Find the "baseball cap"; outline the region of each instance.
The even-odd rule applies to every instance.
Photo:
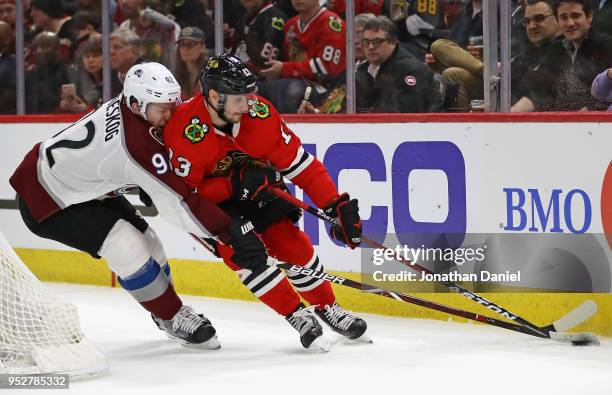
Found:
[[[189,26],[191,27],[186,27],[181,30],[178,40],[179,41],[183,39],[187,39],[199,41],[203,42],[205,41],[205,37],[203,32],[200,28]]]

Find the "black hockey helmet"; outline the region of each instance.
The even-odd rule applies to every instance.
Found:
[[[213,89],[221,94],[237,94],[235,95],[254,93],[257,91],[256,78],[243,61],[234,55],[228,53],[224,53],[208,59],[203,68],[200,78],[201,90],[207,97],[209,89]]]

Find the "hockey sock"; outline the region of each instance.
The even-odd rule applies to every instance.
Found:
[[[171,319],[178,311],[181,307],[182,303],[175,291],[169,276],[169,265],[165,265],[164,269],[151,257],[143,267],[134,274],[126,278],[117,277],[122,287],[128,291],[144,308],[158,318],[165,320]]]
[[[325,305],[330,305],[334,303],[335,297],[330,283],[325,281],[300,274],[286,273],[289,280],[302,297],[312,305],[317,305],[318,309],[323,309]],[[312,258],[304,267],[322,272],[324,269],[322,264],[320,264],[318,256],[315,253]]]
[[[270,255],[281,261],[316,270],[324,270],[308,236],[296,226],[289,219],[284,219],[271,225],[262,234],[262,238],[269,250]],[[317,305],[322,309],[325,305],[334,303],[335,297],[331,286],[329,283],[319,279],[315,279],[304,275],[287,273],[287,277],[295,289],[306,301],[312,305]]]

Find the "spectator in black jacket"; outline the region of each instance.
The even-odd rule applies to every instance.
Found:
[[[547,55],[543,58],[541,67],[527,74],[525,83],[529,88],[528,93],[512,106],[512,112],[543,111],[605,110],[606,105],[599,102],[591,96],[590,88],[595,77],[609,67],[612,63],[612,38],[608,36],[599,34],[590,28],[593,13],[591,0],[556,0],[554,10],[560,25],[564,38],[553,43]]]
[[[612,0],[594,0],[595,2],[593,10],[594,12],[592,27],[594,31],[612,36]]]
[[[366,54],[367,62],[359,66],[356,75],[357,99],[357,112],[391,112],[414,113],[439,111],[441,104],[438,87],[433,78],[433,72],[406,50],[399,46],[397,32],[393,22],[385,16],[379,16],[367,22],[364,27],[362,46]]]
[[[553,41],[560,36],[560,32],[559,25],[553,11],[552,0],[527,0],[525,7],[523,24],[528,40],[520,45],[518,49],[520,53],[511,59],[511,86],[512,102],[514,103],[527,94],[529,86],[526,86],[524,77],[528,72],[540,67],[542,60],[547,53]]]
[[[70,83],[67,66],[61,60],[59,56],[59,39],[56,34],[49,32],[41,32],[34,39],[32,43],[32,50],[35,58],[36,64],[31,71],[26,74],[26,109],[27,113],[56,113],[59,109],[61,86]]]

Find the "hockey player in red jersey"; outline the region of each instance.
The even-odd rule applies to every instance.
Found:
[[[169,266],[160,240],[132,205],[121,194],[138,186],[148,194],[165,220],[188,232],[205,237],[217,237],[233,247],[235,254],[232,259],[239,264],[264,264],[267,259],[265,248],[256,233],[243,231],[253,226],[248,221],[230,218],[216,204],[193,192],[171,167],[161,139],[161,129],[167,122],[180,99],[181,88],[170,72],[161,64],[147,63],[131,67],[126,76],[123,93],[47,140],[37,144],[26,156],[11,178],[10,183],[18,194],[21,215],[27,227],[38,236],[54,240],[88,253],[95,258],[105,258],[111,270],[118,274],[119,282],[153,317],[159,328],[186,346],[200,348],[220,348],[215,329],[206,317],[183,304],[173,288]]]
[[[307,85],[314,85],[313,100],[317,101],[317,97],[324,97],[335,87],[340,85],[344,77],[346,49],[345,26],[344,21],[335,13],[319,5],[319,0],[292,0],[292,6],[300,13],[286,22],[284,31],[285,35],[283,61],[271,60],[266,63],[268,67],[258,72],[270,81],[259,84],[263,95],[270,99],[282,112],[296,112],[304,95]]]
[[[232,55],[224,54],[207,60],[201,79],[203,93],[182,104],[164,129],[164,141],[175,168],[184,168],[184,179],[197,190],[199,194],[216,202],[233,217],[242,217],[252,220],[270,255],[282,261],[318,270],[324,270],[307,235],[294,224],[301,214],[294,207],[266,191],[265,185],[282,186],[281,174],[303,189],[317,205],[339,220],[339,225],[332,228],[332,236],[354,249],[360,244],[361,226],[356,199],[352,199],[345,193],[340,195],[323,165],[314,157],[304,150],[298,137],[285,124],[272,105],[264,99],[255,96],[255,78],[242,61]],[[367,326],[365,322],[337,305],[330,283],[300,275],[286,275],[280,269],[268,266],[246,266],[232,260],[232,249],[218,242],[215,251],[240,277],[242,282],[261,300],[287,319],[299,332],[303,346],[307,348],[322,335],[322,329],[312,312],[301,303],[299,295],[312,305],[316,314],[335,331],[351,339],[362,338]],[[261,166],[260,161],[270,164]]]

